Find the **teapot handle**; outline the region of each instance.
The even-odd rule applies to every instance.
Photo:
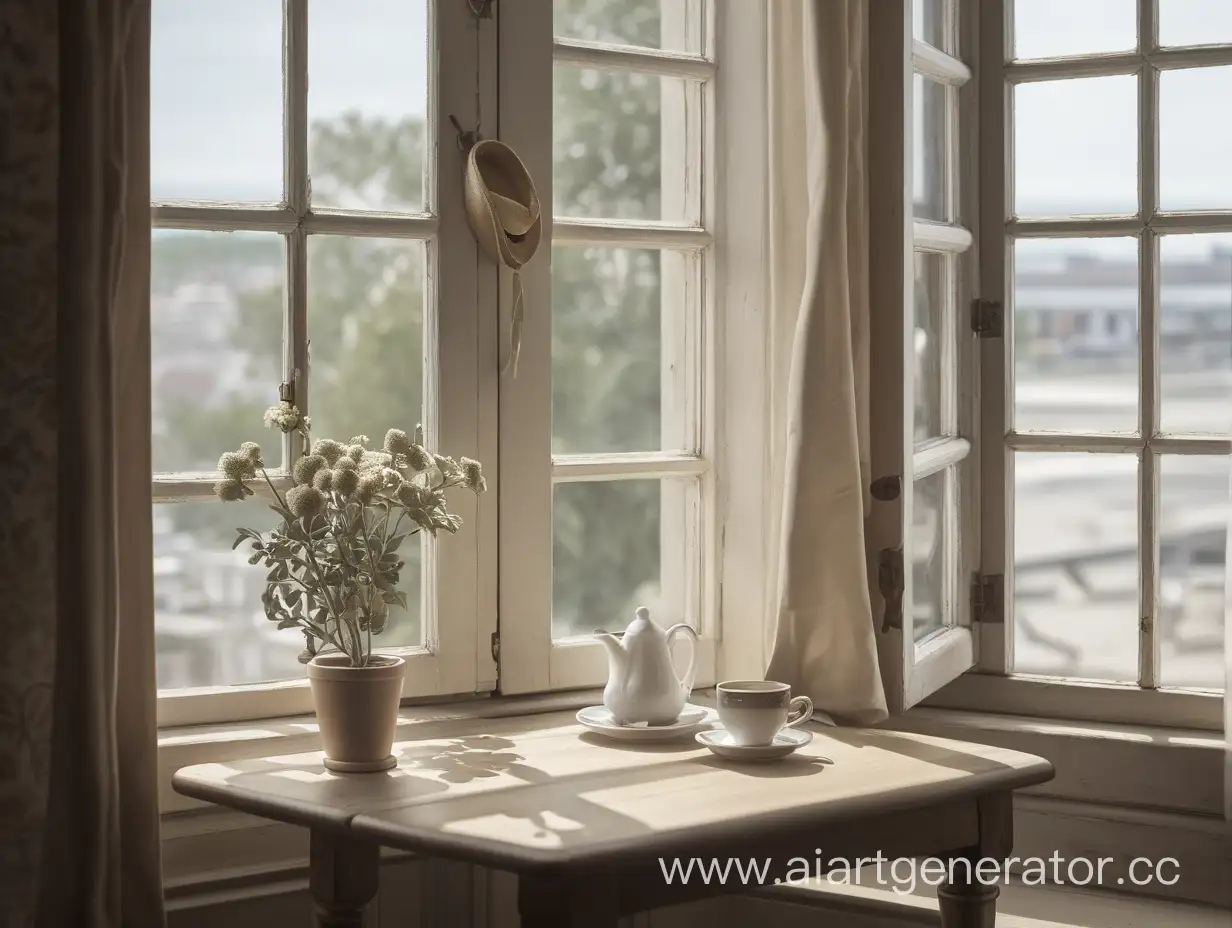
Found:
[[[686,692],[686,697],[692,690],[696,676],[699,639],[697,633],[689,624],[679,623],[669,628],[666,633],[667,645],[670,653],[675,637],[679,634],[683,634],[690,640],[690,652],[689,661],[684,674],[679,678],[679,682]]]

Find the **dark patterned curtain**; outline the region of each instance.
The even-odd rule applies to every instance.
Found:
[[[0,603],[0,924],[16,926],[161,926],[164,922],[159,854],[149,497],[148,140],[149,0],[0,0]]]

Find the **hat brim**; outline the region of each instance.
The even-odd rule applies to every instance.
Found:
[[[479,245],[494,260],[515,270],[519,269],[532,259],[540,246],[542,237],[542,220],[538,197],[528,171],[512,149],[497,140],[481,140],[473,146],[467,159],[464,196],[468,220]],[[493,203],[493,194],[522,206],[532,218],[512,229],[506,228]]]

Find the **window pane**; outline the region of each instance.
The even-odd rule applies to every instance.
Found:
[[[285,246],[280,234],[239,232],[158,231],[152,232],[151,291],[152,456],[154,472],[214,472],[220,455],[251,439],[267,445],[267,464],[277,467],[282,459],[279,443],[270,441],[262,421],[263,410],[276,399],[283,368],[282,332],[285,285]]]
[[[913,579],[912,605],[913,613],[913,640],[919,642],[948,623],[947,606],[951,599],[947,575],[946,541],[949,534],[945,527],[947,507],[950,503],[947,491],[947,471],[943,470],[915,482],[913,501],[912,563]]]
[[[1227,456],[1192,456],[1168,455],[1160,456],[1160,602],[1161,684],[1219,690],[1225,689],[1224,667],[1226,568],[1229,504],[1229,462]]]
[[[1232,43],[1232,4],[1207,0],[1159,0],[1159,41],[1161,46],[1202,45]]]
[[[310,410],[313,437],[327,437],[342,441],[356,435],[367,435],[378,446],[390,427],[411,431],[423,420],[424,344],[424,293],[423,242],[408,240],[316,235],[309,237],[308,329],[310,341]]]
[[[554,0],[554,32],[560,37],[679,51],[700,52],[703,4],[698,0]]]
[[[1232,131],[1225,120],[1212,118],[1211,101],[1232,98],[1232,67],[1213,67],[1188,70],[1164,70],[1159,74],[1159,153],[1160,207],[1164,210],[1202,210],[1232,208]]]
[[[913,0],[913,37],[917,40],[946,51],[951,51],[950,44],[946,40],[945,33],[944,14],[945,0]]]
[[[1019,239],[1014,245],[1014,338],[1015,352],[1014,427],[1018,430],[1109,433],[1136,432],[1138,425],[1138,281],[1137,240],[1132,238],[1074,239]]]
[[[1137,78],[1131,75],[1024,83],[1014,87],[1014,200],[1017,217],[1064,216],[1134,213],[1137,209]]]
[[[1138,635],[1137,458],[1131,454],[1016,453],[1014,463],[1014,672],[1127,682],[1138,679]]]
[[[946,158],[947,140],[947,88],[942,84],[916,74],[914,78],[913,131],[914,166],[913,170],[914,214],[916,218],[939,221],[949,220]]]
[[[915,257],[914,316],[914,337],[915,359],[914,377],[915,389],[914,439],[918,443],[943,434],[942,404],[943,325],[949,282],[946,256],[934,253],[916,252]]]
[[[678,610],[664,601],[660,552],[664,505],[679,492],[674,486],[669,493],[658,480],[628,480],[556,484],[553,493],[553,636],[558,638],[589,634],[599,627],[615,633],[624,630],[638,605],[646,605],[663,628],[680,620]],[[675,542],[683,549],[684,537]]]
[[[310,340],[309,408],[312,437],[345,441],[356,435],[368,436],[371,447],[379,447],[390,427],[412,432],[423,421],[424,361],[424,243],[414,240],[314,235],[308,238],[308,332]],[[409,538],[400,551],[407,566],[400,573],[399,588],[407,594],[408,610],[392,607],[386,631],[381,635],[380,648],[422,644],[421,602],[423,545]],[[448,454],[450,449],[432,449]]]
[[[422,206],[426,140],[425,119],[427,95],[427,0],[311,0],[309,7],[309,163],[313,203],[318,206],[389,211],[418,211]]]
[[[1161,270],[1160,293],[1160,377],[1161,397],[1160,428],[1166,432],[1197,432],[1225,435],[1232,431],[1232,235],[1228,234],[1166,235],[1159,239]]]
[[[1137,46],[1137,3],[1133,0],[1015,0],[1013,14],[1014,58],[1022,59],[1060,57],[1130,51]]]
[[[150,74],[151,194],[154,200],[182,199],[279,202],[283,193],[282,4],[279,0],[156,0],[153,6]]]
[[[553,452],[557,454],[652,451],[668,447],[683,447],[685,435],[673,384],[682,389],[685,378],[683,329],[685,322],[683,278],[690,261],[678,253],[639,249],[558,246],[553,249],[552,375],[553,379]],[[664,291],[680,295],[678,300],[663,300]],[[663,319],[662,306],[672,307],[670,318]]]
[[[207,501],[153,505],[153,534],[157,687],[161,689],[242,684],[303,677],[304,670],[297,660],[305,645],[303,634],[294,629],[279,630],[264,614],[261,602],[266,572],[262,565],[247,564],[251,549],[247,544],[231,550],[239,526],[266,533],[280,522],[260,496],[242,502]]]
[[[554,140],[553,171],[555,212],[559,216],[679,221],[694,219],[686,194],[690,144],[697,141],[686,100],[688,89],[684,80],[627,72],[560,67],[554,71]]]

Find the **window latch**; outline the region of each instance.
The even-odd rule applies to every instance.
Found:
[[[880,551],[878,569],[878,587],[884,602],[884,616],[881,630],[883,634],[893,628],[901,630],[903,626],[903,608],[902,601],[904,593],[903,552],[901,548],[887,548]]]
[[[978,575],[973,578],[971,592],[971,611],[973,623],[1000,624],[1004,622],[1004,574]]]
[[[972,329],[978,338],[1002,338],[1004,334],[1004,310],[1003,305],[1000,301],[974,300],[972,307]]]

